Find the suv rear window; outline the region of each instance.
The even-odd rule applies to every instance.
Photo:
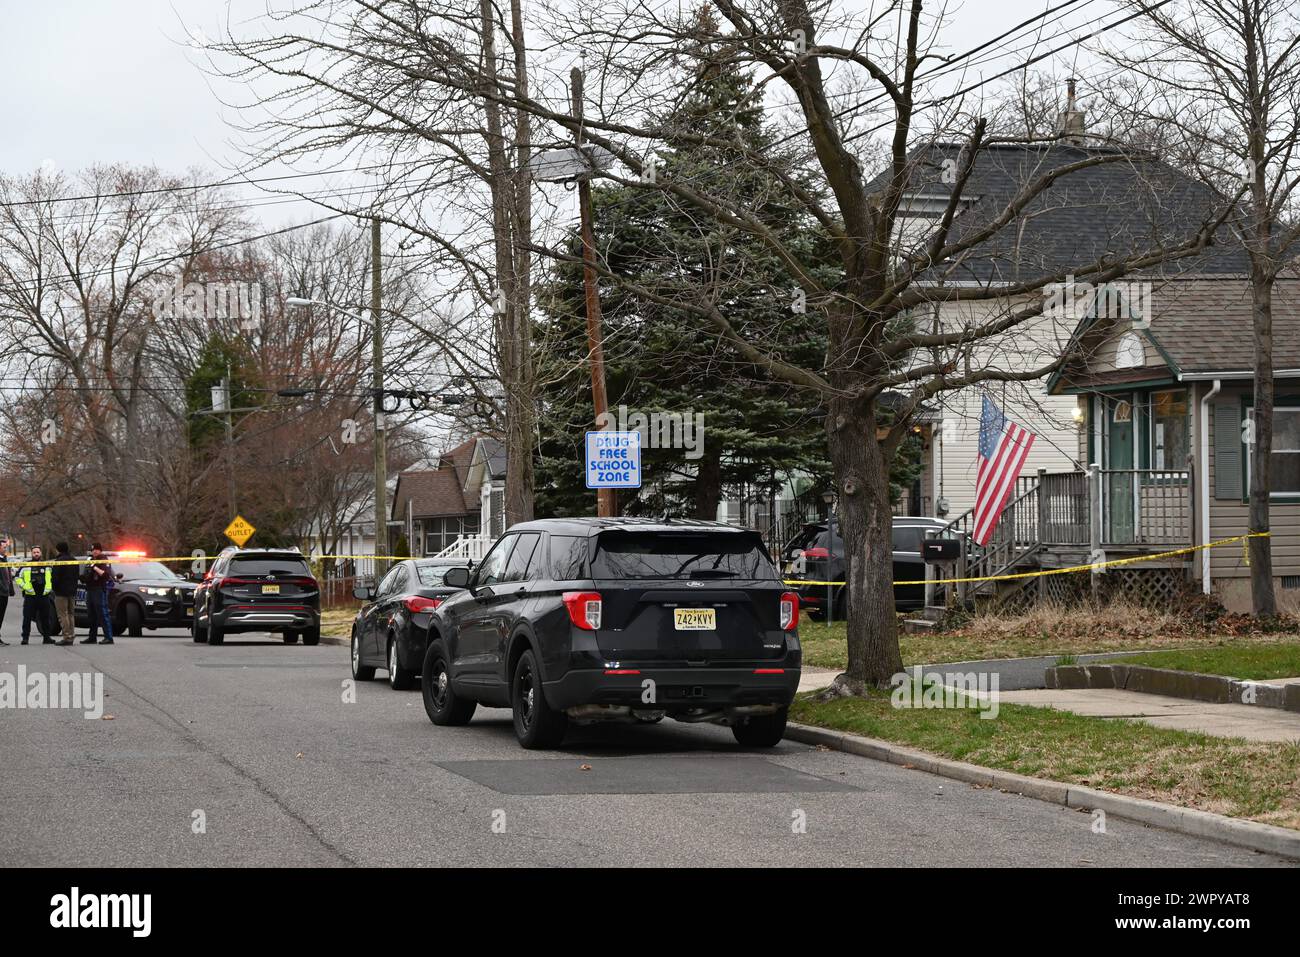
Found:
[[[895,551],[906,552],[920,552],[925,529],[921,526],[894,526],[892,534],[892,546]]]
[[[680,533],[617,533],[599,534],[592,572],[593,579],[679,578],[686,579],[773,579],[777,577],[775,568],[757,536],[744,534]]]
[[[314,577],[306,561],[299,555],[271,556],[259,555],[257,556],[235,556],[230,560],[229,574],[233,576],[264,577],[273,575]]]

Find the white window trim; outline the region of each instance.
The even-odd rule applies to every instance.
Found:
[[[1249,501],[1251,480],[1252,452],[1253,445],[1248,445],[1243,442],[1245,465],[1245,485],[1243,489],[1243,501]],[[1269,495],[1270,501],[1275,500],[1290,502],[1300,501],[1300,490],[1292,491],[1275,491],[1270,489]],[[1274,406],[1274,417],[1280,412],[1284,412],[1300,414],[1300,406]],[[1253,405],[1247,408],[1247,418],[1253,423],[1255,410]],[[1300,454],[1300,449],[1295,450],[1283,450],[1282,454]],[[1271,454],[1279,454],[1278,450],[1273,448]]]

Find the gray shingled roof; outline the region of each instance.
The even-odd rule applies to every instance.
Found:
[[[1186,279],[1157,286],[1153,291],[1153,313],[1149,337],[1182,374],[1197,373],[1251,371],[1254,365],[1254,345],[1250,286],[1246,280],[1218,279]],[[1300,368],[1300,281],[1279,279],[1274,286],[1272,301],[1274,336],[1273,366],[1276,370]]]
[[[1031,279],[1039,274],[1081,267],[1104,258],[1112,262],[1152,248],[1172,246],[1186,239],[1222,202],[1209,188],[1146,153],[1103,147],[1046,144],[993,146],[980,151],[962,198],[974,201],[953,223],[953,237],[968,235],[997,215],[1020,190],[1051,170],[1094,157],[1119,158],[1064,175],[1028,205],[1019,218],[957,261],[936,265],[925,278],[998,283]],[[960,144],[937,144],[913,154],[910,197],[950,198],[952,185],[944,183],[945,162],[959,159]],[[1220,244],[1198,257],[1163,264],[1156,273],[1243,274],[1248,269],[1243,252],[1226,228],[1215,239]],[[881,190],[887,181],[884,174],[873,182],[872,189]]]
[[[1083,320],[1076,331],[1075,355],[1049,384],[1052,391],[1137,382],[1165,376],[1204,376],[1212,373],[1250,377],[1254,366],[1254,344],[1249,281],[1234,277],[1185,277],[1157,284],[1152,288],[1150,326],[1142,333],[1165,359],[1165,364],[1118,370],[1093,371],[1087,358],[1113,347],[1112,333],[1116,324],[1128,325],[1127,320]],[[1280,279],[1275,283],[1272,301],[1275,371],[1300,369],[1300,279]]]

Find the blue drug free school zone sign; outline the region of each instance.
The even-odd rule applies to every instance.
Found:
[[[637,431],[587,431],[586,436],[586,486],[591,489],[612,488],[641,488],[641,434]]]

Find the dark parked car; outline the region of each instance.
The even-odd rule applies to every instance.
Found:
[[[600,721],[655,722],[663,718],[728,725],[741,745],[771,747],[781,740],[801,672],[797,597],[783,585],[758,533],[712,522],[574,518],[541,520],[513,525],[472,572],[454,568],[443,577],[446,584],[466,588],[443,602],[433,615],[422,677],[425,708],[435,725],[464,725],[479,705],[512,708],[517,739],[527,749],[558,746],[569,724]]]
[[[400,561],[394,564],[376,588],[370,583],[359,583],[354,589],[354,596],[368,603],[359,610],[352,626],[351,641],[352,674],[356,680],[372,680],[377,666],[387,669],[391,688],[402,690],[411,688],[420,676],[426,648],[427,632],[433,611],[449,596],[460,590],[443,584],[443,576],[452,567],[467,568],[466,563],[433,558]]]
[[[261,631],[280,632],[285,643],[318,644],[320,639],[320,588],[305,557],[298,550],[228,548],[219,555],[196,590],[192,633],[194,641],[220,646],[227,634]]]
[[[845,582],[845,548],[837,522],[832,536],[828,536],[827,523],[813,523],[804,526],[799,535],[788,544],[780,556],[786,579]],[[926,532],[941,529],[947,522],[937,518],[898,516],[893,519],[893,581],[918,581],[926,578],[925,565],[921,557],[921,542]],[[801,585],[796,587],[802,605],[815,615],[824,614],[827,601],[827,585]],[[924,585],[895,586],[895,608],[902,611],[919,609],[924,606]],[[836,620],[843,620],[846,610],[847,586],[830,586],[834,602],[833,613]]]
[[[107,561],[112,562],[116,581],[107,594],[109,612],[115,634],[139,637],[145,628],[152,630],[162,627],[191,628],[196,584],[187,580],[162,563],[150,561],[138,561],[119,553],[105,553]],[[74,603],[74,619],[77,627],[89,627],[89,616],[85,588],[79,584]],[[85,555],[76,560],[89,563],[94,560]]]

